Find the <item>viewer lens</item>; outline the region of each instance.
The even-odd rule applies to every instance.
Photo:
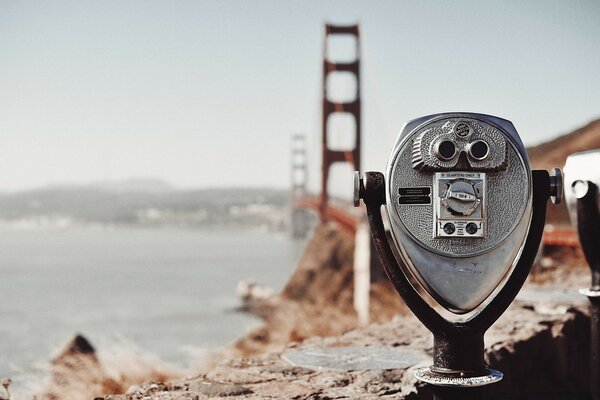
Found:
[[[474,159],[481,160],[487,157],[489,152],[489,147],[487,143],[483,141],[479,140],[472,143],[469,148],[469,153]]]
[[[445,141],[440,142],[437,147],[437,152],[438,158],[442,159],[443,160],[448,160],[455,156],[456,150],[455,144],[452,142],[447,140],[443,140]]]

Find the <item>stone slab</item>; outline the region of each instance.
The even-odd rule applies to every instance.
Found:
[[[322,369],[335,369],[348,371],[373,370],[406,369],[420,362],[426,361],[428,357],[421,352],[413,351],[405,347],[332,347],[330,348],[313,348],[289,351],[283,353],[281,357],[286,361],[294,365],[317,370]]]

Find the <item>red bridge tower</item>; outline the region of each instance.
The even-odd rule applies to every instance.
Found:
[[[328,189],[329,172],[333,163],[351,163],[353,170],[360,170],[361,115],[360,82],[360,58],[359,29],[358,25],[343,26],[326,24],[325,29],[323,62],[322,139],[322,186],[319,210],[321,222],[326,222],[328,218],[328,204],[329,200]],[[329,147],[328,132],[328,121],[330,116],[336,113],[346,113],[351,115],[355,122],[354,148],[339,150],[334,150]],[[353,100],[346,102],[334,102],[328,97],[327,82],[328,78],[337,72],[345,72],[353,74],[356,79],[356,95]],[[349,62],[336,62],[328,59],[328,38],[333,35],[350,35],[355,37],[356,43],[356,56],[354,60]]]

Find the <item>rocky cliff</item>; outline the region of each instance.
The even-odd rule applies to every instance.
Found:
[[[253,312],[265,319],[265,324],[236,342],[234,348],[242,355],[256,354],[293,342],[298,342],[310,337],[339,335],[358,326],[358,321],[353,306],[353,269],[354,239],[344,232],[338,229],[332,224],[318,226],[311,237],[295,270],[281,294],[256,306]],[[371,283],[370,310],[371,320],[377,322],[388,321],[395,315],[406,311],[404,304],[386,279],[381,279]]]

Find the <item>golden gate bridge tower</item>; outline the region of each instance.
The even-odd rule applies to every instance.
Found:
[[[298,202],[308,196],[307,186],[308,174],[308,160],[307,153],[306,136],[301,134],[296,134],[292,136],[292,145],[291,192],[291,233],[293,238],[305,238],[310,230],[311,220],[310,216],[305,208],[299,206]]]
[[[358,25],[346,25],[346,26],[326,24],[324,39],[322,97],[322,183],[319,210],[321,222],[327,222],[329,215],[329,201],[328,186],[330,170],[333,164],[340,163],[350,163],[353,171],[360,171],[361,117],[360,74],[360,45],[359,40],[360,34]],[[354,120],[355,132],[345,132],[345,135],[354,135],[353,148],[334,149],[330,148],[330,134],[328,124],[329,118],[338,113],[348,113]],[[328,89],[328,80],[338,73],[351,73],[356,80],[356,91],[354,99],[347,101],[332,101],[329,96]],[[356,51],[354,60],[342,62],[336,62],[329,59],[330,36],[341,36],[353,36],[355,40],[355,47]]]

